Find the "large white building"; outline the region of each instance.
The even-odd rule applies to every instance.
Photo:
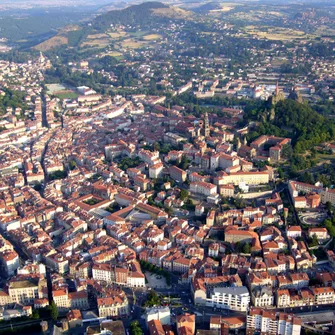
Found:
[[[289,181],[288,186],[289,191],[292,199],[293,199],[298,196],[300,191],[307,193],[315,192],[315,193],[319,194],[321,198],[321,202],[325,204],[325,203],[329,201],[332,205],[335,205],[335,191],[334,189],[324,188],[320,186],[313,185],[295,181]]]
[[[16,270],[19,268],[19,257],[17,253],[15,251],[11,250],[6,250],[8,251],[2,252],[0,254],[0,262],[2,266],[2,270],[5,272],[3,274],[8,277],[14,275]]]
[[[159,178],[163,173],[164,166],[163,166],[162,162],[159,162],[149,167],[149,178]]]
[[[247,311],[250,303],[250,295],[248,289],[244,285],[240,287],[218,287],[214,288],[212,294],[211,292],[210,298],[207,298],[207,306],[218,308],[228,309],[238,311]]]
[[[13,280],[9,282],[8,289],[8,293],[10,297],[10,301],[13,303],[17,303],[19,304],[26,305],[30,304],[33,305],[35,299],[39,299],[43,298],[43,290],[47,285],[46,279],[32,278],[27,279],[19,280]]]
[[[69,265],[68,258],[64,257],[63,256],[63,255],[56,253],[53,254],[46,257],[46,265],[48,266],[60,274],[63,274],[69,271]]]
[[[201,182],[192,182],[190,185],[190,190],[192,193],[196,193],[201,194],[207,196],[213,195],[217,193],[217,186],[213,184],[205,182]]]
[[[266,310],[259,308],[251,308],[248,314],[247,319],[247,329],[246,334],[250,335],[258,332],[262,334],[275,335],[300,335],[301,329],[301,319],[291,314],[283,313],[274,311]]]
[[[159,160],[159,152],[157,151],[152,152],[147,150],[141,149],[138,153],[138,155],[142,160],[150,165],[152,165],[158,162]]]
[[[162,325],[170,325],[171,323],[171,317],[170,308],[168,307],[164,307],[160,308],[148,308],[146,312],[146,321],[147,323],[152,320],[158,320],[160,321]]]
[[[248,172],[240,171],[238,172],[233,172],[229,174],[226,174],[216,178],[216,181],[217,185],[224,185],[229,184],[238,185],[242,183],[244,183],[247,185],[251,185],[268,184],[270,179],[269,174],[268,172],[257,171],[255,172]]]
[[[108,297],[102,298],[98,298],[97,301],[98,309],[100,318],[101,317],[121,317],[126,316],[129,314],[129,310],[128,301],[127,297],[123,291],[118,291],[120,292],[115,292],[115,294]]]
[[[251,293],[251,298],[253,305],[257,307],[270,308],[274,306],[274,295],[271,288],[267,286],[260,286],[262,287],[257,287],[252,290]]]

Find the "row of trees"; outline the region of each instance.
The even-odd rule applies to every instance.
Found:
[[[327,228],[328,232],[331,237],[335,237],[335,216],[331,219],[333,220],[326,219],[324,222],[325,227]]]

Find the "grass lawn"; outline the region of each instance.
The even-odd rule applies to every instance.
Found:
[[[70,91],[62,91],[53,93],[53,95],[54,95],[60,99],[75,99],[79,96],[78,94],[74,92],[69,90]]]

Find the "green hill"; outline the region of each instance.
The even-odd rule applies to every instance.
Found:
[[[167,9],[170,7],[158,2],[147,2],[142,4],[138,5],[131,6],[122,10],[114,10],[101,15],[95,18],[92,23],[93,28],[99,31],[105,31],[111,24],[134,25],[144,25],[149,23],[149,21],[156,20],[161,20],[162,18],[154,15],[154,10],[161,9]]]
[[[209,2],[193,9],[194,12],[199,13],[207,13],[213,10],[218,10],[222,8],[220,4],[221,3],[215,2]]]
[[[286,100],[278,102],[274,108],[268,105],[268,102],[264,102],[261,107],[256,108],[249,111],[247,117],[249,119],[260,121],[260,124],[256,132],[252,132],[249,136],[253,139],[264,134],[290,137],[292,141],[296,153],[302,153],[318,144],[335,139],[335,123],[324,117],[311,108],[308,104],[299,102],[291,99],[286,99]]]
[[[303,152],[317,144],[334,139],[335,131],[334,123],[320,115],[308,105],[289,99],[278,103],[275,109],[275,117],[272,123],[279,128],[287,128],[292,130],[293,134],[293,139],[295,142],[295,148],[297,152]]]

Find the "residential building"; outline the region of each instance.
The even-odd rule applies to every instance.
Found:
[[[213,195],[217,193],[217,186],[213,184],[205,182],[194,182],[190,184],[190,191],[193,193],[197,193],[202,195],[207,196]]]
[[[196,318],[194,314],[184,313],[186,314],[183,314],[176,316],[177,334],[180,335],[194,335],[195,333],[195,320]]]
[[[44,290],[47,286],[46,280],[38,277],[28,277],[26,278],[15,278],[11,280],[8,284],[8,293],[10,297],[12,303],[16,303],[24,305],[34,305],[34,300],[40,298],[40,299],[44,297]]]
[[[210,296],[207,300],[207,306],[217,308],[228,309],[242,312],[247,311],[250,303],[250,295],[248,289],[243,286],[241,287],[215,287],[212,292]]]
[[[171,317],[170,308],[168,307],[157,307],[159,308],[153,307],[155,308],[147,308],[146,313],[146,322],[149,323],[149,321],[154,320],[158,320],[160,321],[162,325],[170,325],[171,323]]]
[[[301,319],[298,317],[296,317],[292,314],[283,313],[264,309],[256,308],[252,307],[247,315],[247,326],[246,335],[253,335],[256,331],[262,334],[277,335],[300,335],[301,331]]]
[[[105,317],[109,318],[114,317],[119,317],[126,316],[129,314],[129,310],[128,301],[127,297],[123,291],[116,291],[115,294],[102,298],[98,298],[97,301],[99,316],[101,317]]]
[[[150,320],[148,323],[149,334],[152,335],[165,335],[165,332],[161,323],[160,320],[158,320],[152,319],[154,320]]]
[[[311,239],[315,234],[319,241],[323,241],[329,238],[329,236],[328,232],[326,228],[309,228],[308,231],[308,235]]]
[[[184,182],[186,180],[187,176],[187,172],[181,169],[176,166],[170,166],[169,169],[169,173],[171,178],[176,181],[180,182]]]

